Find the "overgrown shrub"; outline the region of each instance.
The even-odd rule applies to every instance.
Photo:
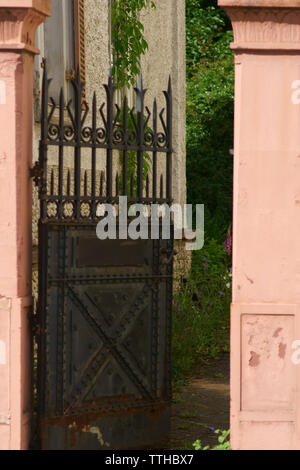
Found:
[[[210,6],[211,2],[200,2],[196,0],[187,0],[187,107],[187,180],[188,202],[194,204],[201,203],[205,204],[205,231],[208,238],[212,237],[222,240],[231,221],[232,215],[232,187],[233,161],[229,151],[233,146],[233,120],[234,78],[233,55],[229,46],[232,36],[229,23],[221,9]]]
[[[231,25],[225,14],[216,5],[216,1],[202,0],[186,0],[187,28],[187,190],[189,204],[205,204],[205,244],[202,250],[193,252],[192,269],[188,278],[182,281],[173,301],[173,373],[175,385],[183,381],[199,358],[213,358],[223,351],[229,351],[229,334],[231,290],[231,240],[230,231],[232,216],[232,188],[233,160],[228,151],[233,148],[233,122],[234,78],[233,55],[228,44],[232,39]]]
[[[224,245],[212,239],[208,241],[203,250],[193,252],[193,260],[192,269],[188,278],[182,281],[180,287],[174,295],[173,306],[173,374],[175,386],[184,382],[186,376],[191,372],[197,360],[215,358],[221,352],[229,352],[229,315],[231,296],[231,267],[230,254],[226,253]]]

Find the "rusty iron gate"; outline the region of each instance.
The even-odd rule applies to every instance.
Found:
[[[144,102],[145,94],[141,81],[136,93],[137,110],[129,106],[126,96],[120,106],[114,103],[115,88],[110,77],[105,89],[106,101],[99,107],[94,93],[91,111],[83,98],[83,84],[78,70],[73,82],[74,98],[66,103],[61,90],[59,104],[48,96],[50,82],[44,65],[41,125],[40,158],[32,173],[39,188],[40,208],[39,233],[39,296],[37,312],[38,376],[38,407],[37,411],[39,446],[43,449],[136,449],[162,445],[169,432],[171,391],[171,330],[173,251],[173,234],[169,239],[141,240],[99,240],[96,235],[96,225],[105,215],[98,210],[106,203],[118,205],[119,195],[127,195],[129,204],[171,203],[172,169],[172,107],[171,82],[165,94],[166,107],[159,112],[155,99],[151,112]]]

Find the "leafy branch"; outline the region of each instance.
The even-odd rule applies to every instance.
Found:
[[[113,55],[113,65],[112,72],[116,85],[120,90],[124,87],[130,88],[130,86],[135,84],[136,76],[140,73],[141,65],[141,56],[145,53],[148,48],[148,44],[144,37],[144,26],[139,20],[139,13],[146,8],[156,8],[154,0],[112,0],[112,33]]]
[[[223,431],[219,430],[215,430],[214,433],[218,435],[218,445],[215,446],[211,449],[210,446],[205,446],[203,447],[201,440],[197,440],[193,443],[193,447],[197,450],[217,450],[229,451],[230,449],[230,442],[229,438],[230,434],[230,430]]]

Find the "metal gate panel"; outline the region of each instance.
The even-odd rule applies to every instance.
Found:
[[[40,414],[40,431],[44,449],[60,449],[63,442],[64,449],[98,448],[102,449],[115,448],[119,449],[138,448],[163,441],[167,436],[169,428],[170,374],[170,336],[171,326],[170,291],[172,275],[170,263],[163,273],[159,272],[161,253],[172,253],[172,242],[161,240],[134,241],[135,246],[141,245],[144,256],[144,265],[92,267],[83,264],[80,248],[89,240],[100,248],[104,241],[97,240],[95,226],[67,226],[51,224],[41,227],[47,242],[47,253],[48,263],[42,279],[44,304],[40,308],[45,312],[40,339],[40,388],[44,398]],[[119,245],[124,241],[115,240],[111,245]]]

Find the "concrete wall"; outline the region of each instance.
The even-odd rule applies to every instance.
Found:
[[[163,98],[161,94],[162,89],[167,89],[169,75],[171,74],[173,94],[173,147],[174,151],[173,160],[173,197],[176,202],[185,203],[186,199],[186,141],[185,137],[186,119],[185,111],[186,107],[185,98],[186,79],[185,56],[185,0],[156,0],[157,9],[144,11],[140,16],[145,28],[145,37],[149,46],[149,50],[142,60],[142,69],[144,80],[144,85],[148,90],[148,97],[150,104],[154,97],[158,97],[158,105],[163,106]]]

